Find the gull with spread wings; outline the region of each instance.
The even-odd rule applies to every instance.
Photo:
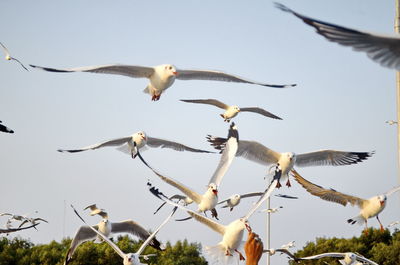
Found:
[[[339,192],[333,189],[326,189],[309,181],[305,179],[296,171],[292,169],[293,176],[298,183],[302,186],[310,193],[315,196],[319,197],[324,200],[340,204],[344,206],[351,204],[352,206],[357,205],[361,209],[359,215],[347,220],[348,223],[353,224],[357,223],[360,224],[365,223],[365,233],[367,233],[367,219],[377,216],[376,217],[380,225],[381,232],[384,228],[380,221],[378,216],[380,212],[382,212],[386,206],[387,197],[396,192],[400,190],[400,186],[394,188],[383,194],[372,197],[368,199],[364,199]]]
[[[231,82],[252,84],[269,87],[282,88],[295,86],[297,84],[279,85],[254,82],[234,75],[233,75],[218,71],[210,70],[189,70],[177,69],[173,64],[166,64],[150,67],[133,65],[111,64],[109,65],[91,66],[66,69],[59,69],[30,65],[32,67],[51,72],[60,72],[64,73],[69,72],[87,72],[122,75],[134,78],[146,78],[150,81],[144,91],[152,96],[152,100],[155,101],[159,100],[162,93],[172,85],[176,79],[181,80],[207,80]]]
[[[362,256],[351,252],[341,253],[336,252],[332,252],[330,253],[324,253],[306,257],[297,257],[297,260],[314,260],[324,258],[340,258],[342,259],[338,261],[343,265],[361,265],[363,264],[378,265],[377,263],[366,258]]]
[[[241,201],[241,199],[246,198],[254,197],[258,197],[264,194],[264,192],[251,192],[253,193],[249,193],[238,195],[240,194],[235,194],[229,197],[229,198],[218,202],[217,205],[221,204],[226,203],[222,208],[230,208],[230,211],[232,211],[234,207],[236,207]]]

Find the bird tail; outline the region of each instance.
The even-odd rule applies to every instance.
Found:
[[[213,262],[209,264],[224,264],[222,265],[234,264],[235,261],[237,261],[237,257],[236,253],[231,253],[231,255],[226,255],[226,250],[222,243],[217,244],[219,245],[211,246],[206,246],[205,249],[206,255],[210,257],[210,258]]]
[[[352,224],[352,225],[357,223],[358,225],[362,225],[365,221],[365,219],[360,215],[357,216],[349,219],[346,221],[350,224]]]

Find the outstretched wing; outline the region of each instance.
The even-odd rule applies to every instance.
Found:
[[[85,226],[81,226],[78,230],[72,241],[69,249],[68,250],[65,261],[65,264],[68,264],[72,259],[72,257],[77,247],[81,244],[89,240],[95,239],[96,237],[97,229],[98,229],[97,225],[92,227],[87,225]]]
[[[195,99],[191,100],[187,99],[188,100],[183,99],[179,100],[184,102],[191,103],[196,103],[212,105],[222,109],[226,109],[230,107],[229,106],[222,102],[215,99]]]
[[[385,193],[386,196],[389,196],[394,193],[400,190],[400,186],[398,186],[394,188]]]
[[[269,112],[264,109],[257,107],[248,107],[242,108],[241,106],[240,111],[243,112],[252,112],[257,113],[270,118],[282,120],[283,119]]]
[[[176,142],[160,139],[159,138],[147,137],[147,145],[154,148],[158,147],[165,148],[169,148],[178,151],[186,151],[202,153],[212,153],[212,152],[204,150],[192,148],[182,144]]]
[[[119,138],[103,142],[80,148],[81,149],[60,149],[56,151],[63,152],[68,152],[72,153],[84,151],[89,150],[93,150],[104,147],[111,146],[119,146],[124,144],[130,140],[131,138],[130,136],[128,137]]]
[[[296,155],[296,160],[294,165],[302,167],[311,166],[322,166],[327,165],[338,166],[345,165],[356,164],[363,161],[372,156],[375,152],[353,152],[330,150],[323,150],[319,151],[300,154]]]

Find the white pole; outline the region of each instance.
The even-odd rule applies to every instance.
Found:
[[[400,73],[398,70],[396,73],[396,87],[397,113],[397,136],[398,156],[398,183],[400,183],[400,122],[399,124],[400,118]],[[396,0],[395,13],[395,24],[394,28],[396,33],[400,34],[400,5],[399,0]]]

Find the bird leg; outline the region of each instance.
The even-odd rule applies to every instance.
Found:
[[[229,249],[227,249],[225,255],[228,256],[232,256],[232,255]]]
[[[380,228],[381,232],[385,232],[383,231],[385,230],[380,220],[379,219],[378,214],[376,217],[380,225]]]
[[[367,220],[365,220],[365,228],[364,233],[367,237],[368,234],[368,231]]]
[[[291,187],[291,184],[289,178],[288,179],[286,183],[286,186],[289,187]]]
[[[236,252],[239,254],[240,261],[245,260],[245,259],[241,252],[239,252],[236,248],[235,251]]]
[[[279,180],[278,180],[276,185],[276,189],[277,187],[278,189],[282,187],[282,185],[281,185]]]
[[[158,101],[160,98],[161,94],[159,95],[154,94],[152,97],[152,101]]]
[[[218,214],[215,208],[211,209],[211,216],[218,220],[219,220],[218,215]]]

